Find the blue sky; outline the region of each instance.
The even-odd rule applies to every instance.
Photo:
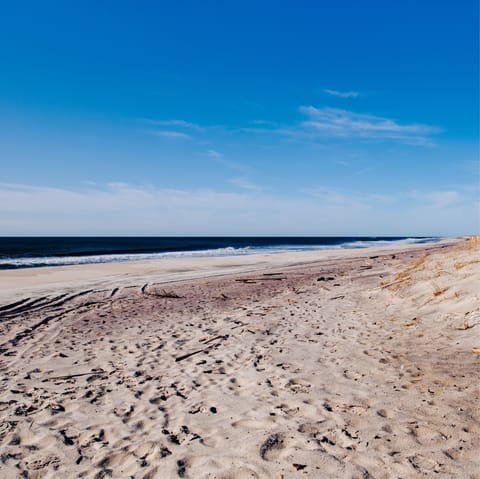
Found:
[[[455,235],[479,232],[479,55],[478,8],[476,0],[446,1],[221,1],[137,2],[114,1],[52,2],[16,1],[1,6],[0,30],[0,234],[334,234]]]

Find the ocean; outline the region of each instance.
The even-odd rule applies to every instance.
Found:
[[[5,269],[117,262],[170,258],[245,255],[257,253],[275,253],[293,251],[356,248],[394,244],[404,244],[425,243],[438,241],[438,237],[349,237],[345,236],[291,237],[286,236],[206,237],[0,237],[0,269]]]

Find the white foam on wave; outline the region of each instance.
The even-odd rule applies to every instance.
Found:
[[[438,238],[431,237],[429,238],[408,238],[392,240],[372,240],[366,241],[362,240],[351,242],[342,243],[341,247],[351,249],[359,248],[376,247],[392,245],[397,245],[420,244],[438,241]]]
[[[43,257],[21,258],[6,258],[0,262],[0,266],[5,265],[10,265],[16,267],[55,266],[90,264],[133,261],[152,260],[167,258],[200,257],[225,256],[235,256],[249,254],[250,247],[240,248],[227,247],[223,248],[205,250],[153,253],[119,254],[87,255],[83,256]]]
[[[267,245],[237,248],[231,247],[189,251],[147,253],[113,254],[55,257],[3,258],[0,262],[0,268],[18,268],[48,266],[60,266],[122,262],[176,258],[215,257],[247,255],[257,253],[276,253],[302,251],[356,249],[379,246],[426,243],[437,241],[439,238],[412,238],[385,240],[360,240],[328,245]]]

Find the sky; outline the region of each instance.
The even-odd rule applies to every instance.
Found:
[[[0,18],[0,235],[460,235],[480,233],[479,95],[479,13],[477,0],[406,0],[397,2],[380,0],[210,1],[23,1],[2,3]]]

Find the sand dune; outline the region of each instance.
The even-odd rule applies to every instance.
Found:
[[[182,272],[149,270],[96,277],[83,272],[74,282],[76,268],[68,270],[71,282],[61,285],[57,277],[49,283],[21,282],[4,290],[0,313],[2,386],[0,390],[0,476],[8,478],[222,478],[339,478],[480,477],[479,445],[480,281],[479,242],[464,241],[454,243],[304,256],[265,258],[246,264],[211,264]]]

